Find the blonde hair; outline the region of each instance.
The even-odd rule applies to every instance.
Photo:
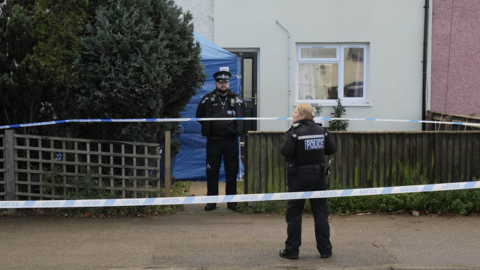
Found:
[[[311,106],[311,104],[305,102],[297,105],[297,109],[299,114],[304,116],[304,119],[311,120],[315,117],[315,112],[316,112],[315,108]]]

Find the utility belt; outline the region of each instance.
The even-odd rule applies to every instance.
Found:
[[[288,160],[286,164],[288,176],[292,176],[296,175],[298,170],[301,169],[319,169],[321,174],[326,181],[327,179],[327,187],[329,186],[329,182],[328,179],[331,173],[331,164],[333,159],[334,158],[330,159],[328,163],[317,164],[301,165],[296,165],[295,160]],[[287,187],[288,185],[288,177],[285,178],[286,182]]]
[[[328,163],[317,164],[297,165],[294,159],[287,161],[287,173],[290,175],[296,175],[298,170],[301,169],[316,169],[320,170],[323,176],[326,177],[330,175],[330,162]]]
[[[316,169],[320,170],[324,165],[312,164],[308,164],[310,165],[297,165],[297,169]]]
[[[230,135],[232,136],[210,136],[209,135],[208,140],[215,141],[221,141],[228,140],[232,139],[236,137],[235,135]]]

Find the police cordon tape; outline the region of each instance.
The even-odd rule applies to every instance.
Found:
[[[298,192],[254,194],[213,196],[170,197],[164,198],[147,198],[125,199],[78,200],[59,200],[37,201],[0,201],[0,209],[27,208],[63,208],[86,207],[108,207],[131,206],[171,205],[188,204],[221,203],[244,202],[269,201],[324,198],[381,195],[440,191],[457,190],[476,189],[480,188],[480,181],[472,181],[468,182],[463,182],[440,184],[417,185],[377,188],[355,189],[333,190]]]
[[[68,123],[87,123],[110,122],[121,122],[125,123],[130,122],[178,122],[201,121],[220,121],[243,120],[292,120],[292,118],[284,117],[242,117],[237,118],[233,117],[234,118],[154,118],[132,119],[83,119],[63,120],[43,122],[20,124],[0,126],[0,129],[22,128],[24,127],[41,126]],[[452,125],[473,126],[480,127],[480,123],[447,122],[424,120],[387,119],[373,118],[342,118],[320,117],[319,120],[337,120],[360,121],[390,122],[417,123],[422,123],[441,124]]]

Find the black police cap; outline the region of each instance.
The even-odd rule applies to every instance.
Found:
[[[227,71],[218,71],[220,72],[216,72],[213,76],[214,77],[216,81],[218,81],[222,80],[222,82],[226,82],[230,81],[231,73]]]

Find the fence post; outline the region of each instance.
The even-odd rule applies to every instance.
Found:
[[[171,165],[171,131],[165,131],[165,197],[170,197],[171,179],[171,171],[170,173]]]
[[[244,165],[244,194],[248,194],[248,180],[249,182],[248,173],[248,137],[249,139],[248,132],[247,133],[244,138],[244,159],[245,161],[243,165]],[[248,202],[246,204],[248,207]]]
[[[434,114],[430,111],[426,111],[428,112],[427,115],[426,120],[430,121],[434,120],[433,119]],[[432,123],[428,123],[427,125],[426,123],[426,131],[430,131],[434,130],[434,125]]]
[[[15,194],[15,156],[14,143],[15,145],[14,136],[14,130],[9,129],[5,131],[5,169],[6,191],[6,201],[13,201],[16,199]],[[15,213],[15,209],[8,209],[7,213]]]
[[[449,131],[453,130],[453,125],[445,125],[445,130]],[[445,121],[448,122],[453,122],[453,117],[451,116],[447,116]]]

